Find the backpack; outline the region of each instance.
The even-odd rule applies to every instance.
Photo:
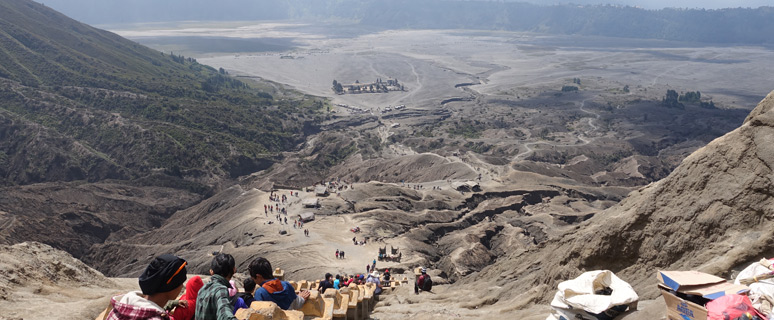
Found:
[[[433,284],[430,276],[426,274],[424,279],[423,284],[422,290],[425,291],[431,291]]]

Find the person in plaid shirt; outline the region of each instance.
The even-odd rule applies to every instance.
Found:
[[[195,320],[234,320],[238,319],[234,315],[234,304],[230,297],[229,292],[230,285],[229,282],[236,271],[234,258],[229,254],[221,254],[214,257],[211,263],[210,273],[212,276],[209,281],[199,292],[196,303]]]
[[[139,284],[142,291],[136,291],[113,297],[110,302],[112,308],[105,319],[109,320],[159,320],[174,319],[163,308],[167,301],[175,299],[181,291],[187,276],[186,261],[173,255],[165,254],[154,259],[139,278]]]

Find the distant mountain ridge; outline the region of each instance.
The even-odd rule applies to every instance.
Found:
[[[193,20],[280,20],[291,19],[334,20],[344,19],[358,22],[363,25],[388,29],[436,29],[443,28],[542,32],[552,34],[568,34],[657,39],[706,43],[767,44],[774,42],[768,35],[774,33],[774,8],[770,7],[708,10],[700,9],[673,9],[651,10],[627,6],[595,5],[554,5],[548,6],[519,2],[440,0],[413,1],[405,0],[384,1],[368,0],[361,1],[347,0],[260,0],[256,1],[236,0],[215,2],[174,0],[162,3],[148,0],[125,2],[89,0],[48,0],[52,6],[88,23],[103,24]]]

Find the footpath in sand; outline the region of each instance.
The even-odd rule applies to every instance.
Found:
[[[270,200],[270,192],[259,195],[251,214],[257,218],[255,223],[260,224],[259,228],[263,231],[265,238],[261,243],[272,243],[272,246],[261,246],[259,250],[268,256],[273,266],[282,268],[292,279],[311,280],[322,278],[325,273],[354,275],[358,273],[362,274],[366,272],[366,265],[370,265],[377,258],[379,247],[399,247],[399,242],[377,242],[372,239],[361,245],[353,244],[353,236],[358,243],[364,240],[366,232],[353,233],[350,229],[364,226],[350,214],[340,214],[335,206],[345,201],[336,192],[324,197],[319,197],[321,205],[317,208],[306,208],[302,203],[303,199],[316,198],[314,192],[297,191],[281,189],[273,193],[280,196],[286,195],[288,200],[284,203]],[[301,213],[315,212],[315,219],[298,228],[294,228],[294,222]],[[397,266],[394,262],[377,261],[377,270]],[[287,209],[287,215],[280,214],[282,221],[281,225],[276,219],[276,206]],[[263,206],[275,206],[275,211],[266,214]],[[335,254],[337,250],[346,252],[344,258],[337,258]],[[304,229],[309,230],[309,236],[304,236]],[[280,230],[285,230],[288,234],[280,235]],[[287,217],[287,225],[283,222]],[[359,187],[356,183],[355,188]],[[294,195],[290,196],[291,191]]]

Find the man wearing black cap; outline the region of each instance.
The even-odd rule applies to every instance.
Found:
[[[112,309],[108,315],[107,320],[140,319],[158,320],[163,319],[172,319],[166,312],[163,307],[169,300],[174,300],[179,294],[187,277],[186,261],[173,255],[165,254],[154,259],[148,266],[139,278],[139,284],[142,291],[136,291],[121,295],[112,298],[111,303]]]

